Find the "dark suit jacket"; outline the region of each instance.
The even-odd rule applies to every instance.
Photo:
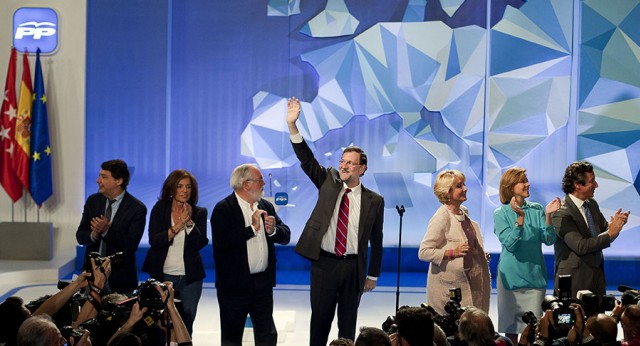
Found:
[[[602,255],[602,249],[609,247],[612,241],[608,234],[602,234],[596,237],[592,236],[585,220],[580,211],[568,195],[566,195],[559,210],[552,216],[553,224],[559,240],[554,244],[555,256],[555,287],[557,291],[558,275],[572,275],[572,299],[578,290],[589,290],[598,295],[605,295],[606,285],[604,280],[594,280],[593,275],[594,271],[604,271],[604,262],[597,263],[597,254]],[[589,199],[590,211],[599,234],[607,231],[608,223],[602,214],[596,201]]]
[[[217,289],[229,293],[251,293],[251,283],[246,244],[249,239],[255,236],[251,226],[246,227],[244,217],[235,193],[231,193],[229,196],[217,203],[212,212],[211,221],[213,249],[215,268],[215,284]],[[276,217],[276,230],[273,236],[266,236],[268,248],[268,264],[266,272],[273,288],[276,283],[276,268],[275,243],[285,245],[290,242],[290,228],[283,223],[276,213],[273,205],[262,198],[258,203],[258,208],[267,211],[268,215]]]
[[[295,152],[301,163],[301,167],[319,190],[318,200],[310,217],[305,226],[294,250],[302,256],[314,261],[319,259],[321,248],[322,239],[328,228],[340,192],[343,186],[338,170],[332,167],[326,168],[321,166],[315,158],[305,141],[301,143],[292,143]],[[380,277],[382,257],[383,226],[384,210],[384,200],[382,196],[362,186],[361,199],[361,210],[358,228],[358,265],[359,289],[363,291],[367,272],[367,255],[369,242],[371,245],[371,259],[369,263],[368,276]]]
[[[126,191],[113,219],[111,226],[107,234],[103,239],[106,243],[108,256],[118,252],[123,252],[122,266],[113,265],[111,274],[108,281],[111,290],[121,293],[126,293],[135,289],[138,285],[136,258],[135,254],[144,231],[147,210],[144,204]],[[89,253],[99,251],[100,241],[93,242],[91,238],[90,222],[93,217],[104,215],[107,202],[106,197],[99,193],[92,195],[86,200],[81,221],[76,233],[76,238],[79,244],[86,246],[85,261]]]
[[[173,244],[173,240],[168,240],[168,231],[171,226],[171,215],[172,201],[158,201],[154,206],[151,212],[148,232],[150,248],[145,259],[142,270],[158,281],[164,281],[164,276],[163,269],[169,248]],[[207,245],[209,241],[206,234],[207,228],[207,212],[206,208],[192,206],[192,219],[195,225],[191,231],[185,238],[183,258],[185,269],[185,275],[187,284],[204,279],[206,275],[201,255],[199,251]]]

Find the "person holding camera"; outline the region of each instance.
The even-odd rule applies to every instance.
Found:
[[[169,328],[170,341],[180,346],[192,345],[190,334],[175,304],[175,290],[171,281],[166,281],[162,283],[152,280],[146,282],[150,285],[149,289],[154,291],[148,294],[158,299],[164,309],[160,309],[170,322],[163,328]],[[127,320],[109,340],[108,345],[113,345],[121,339],[126,337],[132,339],[136,339],[128,336],[134,332],[134,328],[147,314],[149,307],[145,306],[141,307],[140,296],[138,300],[132,307],[131,311]]]
[[[482,234],[477,223],[470,219],[467,208],[461,205],[467,199],[464,173],[456,170],[446,170],[440,172],[435,179],[434,188],[434,194],[443,205],[439,208],[429,222],[428,227],[420,246],[418,255],[421,260],[430,262],[427,284],[427,302],[440,315],[444,314],[444,306],[450,299],[449,289],[452,287],[461,288],[461,298],[460,305],[465,306],[474,305],[485,311],[489,310],[491,283],[488,263],[489,255],[484,251]]]
[[[22,323],[18,331],[17,338],[17,345],[20,346],[59,345],[72,345],[81,346],[92,345],[90,338],[90,334],[88,330],[84,330],[82,336],[77,339],[73,337],[68,340],[62,336],[61,332],[53,322],[50,316],[46,314],[41,314],[30,317]]]
[[[553,228],[551,215],[560,208],[560,200],[557,196],[544,208],[538,203],[530,202],[526,200],[530,195],[530,185],[524,168],[513,167],[504,172],[501,178],[499,188],[499,194],[502,205],[494,211],[494,232],[502,245],[502,249],[498,266],[497,288],[498,308],[498,331],[504,334],[516,345],[518,334],[525,326],[520,317],[527,311],[532,311],[535,315],[539,315],[543,312],[540,307],[547,287],[547,274],[545,262],[540,244],[553,245],[557,239]]]
[[[198,185],[194,176],[186,170],[179,169],[171,172],[164,182],[159,200],[154,206],[151,211],[148,230],[150,248],[145,259],[142,270],[158,281],[169,281],[173,283],[173,287],[182,303],[182,317],[191,336],[203,285],[203,280],[206,275],[200,250],[208,244],[207,231],[207,209],[196,205],[198,201]]]
[[[85,262],[85,269],[90,269],[88,258],[91,253],[95,252],[102,256],[111,256],[117,253],[123,253],[118,259],[119,265],[114,264],[114,272],[110,275],[108,284],[103,288],[107,291],[114,291],[120,293],[127,293],[133,291],[138,285],[136,258],[135,254],[144,231],[147,209],[143,203],[126,191],[129,182],[130,174],[127,165],[124,161],[118,159],[103,162],[97,181],[99,192],[90,196],[85,203],[82,218],[76,232],[77,243],[86,247]]]
[[[571,275],[571,298],[576,297],[577,291],[588,290],[600,297],[604,296],[606,292],[606,284],[602,249],[610,246],[617,237],[628,220],[630,212],[623,212],[621,207],[612,217],[610,223],[601,212],[598,204],[593,197],[598,184],[596,181],[593,166],[585,161],[577,161],[567,166],[562,182],[562,188],[566,195],[559,210],[553,215],[552,219],[558,238],[554,246],[555,268],[555,290],[558,290],[559,277],[563,275]]]

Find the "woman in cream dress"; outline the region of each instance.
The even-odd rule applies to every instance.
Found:
[[[458,170],[446,170],[438,173],[434,186],[434,193],[443,205],[438,209],[429,222],[428,227],[420,246],[418,255],[421,260],[430,262],[430,266],[427,281],[427,302],[440,314],[444,314],[444,306],[449,300],[449,288],[460,288],[462,295],[461,306],[474,306],[488,312],[491,287],[490,274],[488,264],[488,254],[484,252],[482,235],[477,223],[469,218],[467,208],[461,205],[466,199],[465,176]]]

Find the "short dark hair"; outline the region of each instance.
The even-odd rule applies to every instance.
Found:
[[[343,154],[349,152],[354,152],[359,153],[360,157],[359,164],[362,165],[367,165],[367,156],[363,149],[357,146],[348,146],[343,150]]]
[[[194,176],[189,172],[183,169],[173,170],[165,180],[163,185],[161,195],[159,199],[163,201],[170,201],[177,188],[178,183],[183,179],[186,178],[190,179],[191,185],[191,195],[188,203],[195,207],[198,201],[198,187],[197,182]]]
[[[9,345],[15,345],[17,342],[17,336],[18,330],[23,321],[25,321],[29,316],[26,311],[24,306],[24,302],[22,298],[16,296],[12,296],[7,298],[4,302],[0,304],[0,343],[6,343]]]
[[[422,307],[401,307],[396,314],[396,322],[398,334],[412,346],[419,346],[423,345],[430,346],[433,344],[433,338],[434,334],[433,327],[434,322],[432,317],[428,310]]]
[[[122,179],[121,189],[126,190],[129,182],[130,177],[130,173],[127,164],[123,160],[117,159],[106,161],[101,164],[101,169],[104,170],[109,171],[114,179]]]
[[[340,337],[337,339],[332,340],[329,344],[329,346],[353,346],[354,344],[352,340],[347,338],[341,337]]]
[[[570,194],[574,192],[575,188],[575,184],[578,183],[582,185],[586,185],[586,173],[592,173],[594,172],[592,164],[586,161],[576,161],[571,164],[566,168],[564,176],[562,180],[562,189],[566,194]]]
[[[389,337],[382,329],[374,327],[361,327],[360,332],[355,341],[355,346],[391,346],[391,341]]]
[[[362,176],[366,171],[368,167],[367,165],[368,159],[367,161],[367,156],[363,149],[357,146],[348,146],[343,150],[343,154],[349,152],[354,152],[358,153],[360,157],[359,160],[359,165],[364,165],[365,169],[361,175]]]

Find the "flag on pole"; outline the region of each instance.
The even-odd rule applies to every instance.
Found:
[[[16,93],[15,86],[17,53],[15,48],[12,48],[4,92],[4,96],[0,112],[0,147],[2,151],[0,154],[0,182],[11,199],[14,203],[22,197],[22,186],[20,181],[12,168],[12,160],[16,145],[14,137],[14,133],[16,114]]]
[[[20,93],[18,101],[18,112],[15,127],[15,141],[17,146],[14,152],[12,167],[24,187],[29,191],[29,159],[30,155],[31,123],[32,120],[31,113],[33,98],[33,90],[27,50],[23,54],[23,63],[22,80],[20,88]]]
[[[47,100],[45,92],[42,69],[40,59],[40,49],[37,49],[36,62],[34,81],[34,90],[35,94],[32,107],[32,122],[31,145],[30,168],[30,193],[37,205],[41,206],[43,202],[53,194],[51,155],[52,151],[50,146],[47,107]]]

